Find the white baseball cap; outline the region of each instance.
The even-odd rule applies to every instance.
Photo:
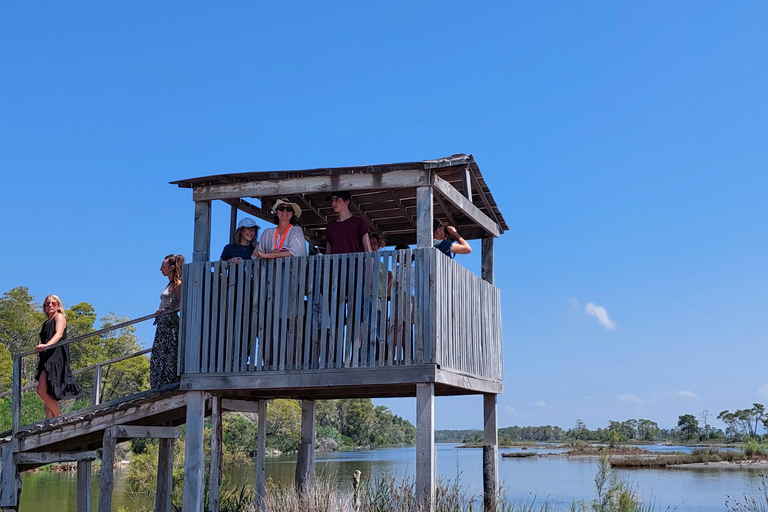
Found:
[[[244,227],[247,228],[255,227],[258,229],[259,227],[253,219],[249,218],[245,218],[241,219],[238,224],[238,228]]]

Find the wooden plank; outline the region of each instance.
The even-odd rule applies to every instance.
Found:
[[[413,294],[413,259],[414,255],[412,250],[406,251],[404,269],[406,288],[405,299],[403,307],[403,318],[404,322],[403,339],[404,349],[403,358],[403,364],[412,364],[413,360],[412,339],[413,323],[412,325],[413,314],[413,303],[414,299]]]
[[[320,260],[323,266],[321,299],[322,301],[322,309],[320,331],[320,353],[318,356],[318,368],[330,367],[329,360],[330,329],[333,323],[331,317],[334,306],[334,297],[335,286],[331,286],[331,271],[333,266],[334,260],[333,256],[323,256]]]
[[[236,243],[237,217],[238,211],[238,207],[235,205],[231,205],[230,212],[229,237],[229,244],[233,244]]]
[[[393,281],[390,296],[388,322],[386,334],[386,353],[384,361],[384,366],[389,366],[394,363],[396,348],[396,332],[398,320],[397,316],[399,292],[402,284],[399,278],[399,268],[398,257],[394,256],[391,260],[391,270],[393,277]],[[398,253],[393,251],[393,255]]]
[[[183,490],[182,507],[184,511],[193,512],[203,512],[204,489],[205,455],[203,443],[204,439],[205,395],[202,391],[191,391],[186,393],[187,401],[187,411],[186,424],[184,485]]]
[[[113,429],[111,427],[104,430],[102,446],[101,466],[99,480],[99,499],[98,512],[111,512],[112,508],[112,498],[114,487],[114,454],[116,442]]]
[[[459,371],[441,368],[437,371],[435,381],[437,383],[458,388],[465,390],[469,390],[475,393],[485,393],[502,394],[503,388],[501,382],[476,376]]]
[[[113,429],[113,436],[117,439],[152,438],[169,438],[176,439],[180,437],[180,427],[125,425],[118,425],[109,428]]]
[[[382,286],[384,289],[384,294],[386,294],[386,274],[381,265],[381,255],[377,252],[369,254],[370,268],[373,282],[370,294],[370,303],[368,309],[370,312],[367,319],[364,335],[366,348],[365,359],[365,366],[376,366],[376,353],[378,346],[377,337],[378,339],[377,323],[380,316],[380,309]]]
[[[420,187],[429,185],[429,171],[417,170],[398,170],[384,172],[348,174],[331,176],[329,175],[286,178],[214,185],[195,187],[193,191],[193,200],[198,201],[217,199],[272,196],[283,196],[330,192],[337,190],[366,190]]]
[[[240,338],[240,345],[239,364],[235,365],[235,371],[246,371],[248,365],[251,342],[250,321],[252,312],[251,309],[251,300],[253,288],[252,271],[253,267],[253,263],[249,261],[242,263],[244,268],[243,275],[242,323]]]
[[[280,306],[276,311],[279,324],[278,341],[279,339],[278,368],[282,370],[286,368],[287,350],[287,323],[290,317],[288,313],[290,293],[293,287],[290,278],[290,264],[284,257],[275,261],[279,272],[283,274],[276,281],[280,289]]]
[[[421,511],[434,511],[435,473],[434,413],[434,383],[416,383],[417,390],[416,433],[416,498]]]
[[[308,272],[306,285],[307,287],[306,310],[303,327],[304,329],[304,350],[301,369],[307,369],[312,367],[314,358],[317,351],[315,342],[318,332],[318,326],[319,324],[316,312],[319,312],[320,306],[319,280],[316,280],[320,273],[317,269],[321,258],[315,257],[307,257]]]
[[[189,286],[189,275],[190,265],[186,264],[182,268],[182,280],[181,297],[180,314],[178,348],[178,353],[177,376],[181,375],[183,371],[183,362],[185,361],[186,341],[186,337],[190,327],[189,322],[188,306],[190,301],[190,295],[192,292],[191,286]]]
[[[462,176],[462,191],[464,196],[471,202],[473,200],[471,172],[469,166],[467,166],[463,169]]]
[[[226,310],[226,341],[224,353],[224,371],[228,372],[232,370],[233,359],[235,350],[235,337],[236,299],[239,265],[234,263],[230,260],[228,263],[228,278]]]
[[[217,355],[216,364],[216,371],[224,371],[225,367],[226,349],[227,317],[228,282],[231,275],[231,263],[228,261],[220,262],[221,272],[219,278],[219,288],[218,305],[219,303],[218,320]]]
[[[308,303],[305,299],[306,285],[306,281],[308,273],[308,257],[301,257],[296,259],[296,263],[298,282],[296,297],[296,315],[293,324],[293,331],[295,332],[294,355],[291,368],[302,369],[305,354],[304,345],[304,327]]]
[[[277,296],[279,289],[276,284],[276,277],[275,260],[268,260],[263,262],[266,272],[266,303],[265,314],[266,320],[263,340],[264,348],[264,368],[269,370],[274,369],[275,360],[274,341],[274,332],[277,328],[273,325],[276,314],[275,310],[277,307]]]
[[[416,235],[418,248],[425,248],[432,247],[433,243],[433,191],[431,187],[419,187],[417,190],[417,231]]]
[[[258,422],[257,429],[257,453],[255,473],[255,502],[256,510],[264,510],[264,498],[266,494],[266,474],[265,470],[266,448],[266,431],[267,409],[267,400],[259,400]]]
[[[483,455],[483,478],[484,500],[484,510],[491,510],[495,509],[498,493],[498,452],[497,415],[497,395],[493,394],[483,394],[484,414]]]
[[[387,360],[388,340],[389,308],[389,302],[388,298],[391,294],[392,288],[383,295],[380,303],[381,319],[381,324],[377,326],[377,331],[379,339],[379,357],[377,362],[377,366],[384,366]],[[382,259],[383,271],[387,276],[387,280],[389,280],[392,251],[387,251],[382,253]],[[394,288],[394,282],[391,287]]]
[[[345,326],[345,321],[347,313],[348,299],[347,291],[348,287],[348,255],[337,255],[336,257],[339,264],[339,270],[334,281],[338,289],[338,303],[336,319],[336,327],[333,346],[334,350],[334,367],[339,368],[343,367]]]
[[[491,236],[496,237],[501,234],[499,226],[468,199],[464,196],[449,183],[436,175],[432,179],[433,188],[439,192],[444,198],[462,211],[468,217],[478,225]]]
[[[193,253],[193,262],[206,262],[209,260],[210,246],[211,213],[211,204],[210,200],[200,199],[195,199],[194,226]]]
[[[77,474],[76,478],[77,494],[77,512],[92,512],[92,459],[87,460],[77,460]]]
[[[220,395],[211,396],[211,452],[209,476],[209,512],[218,512],[220,503],[220,490],[222,479],[223,444],[222,421],[222,400]]]
[[[304,490],[313,481],[314,455],[315,425],[316,411],[316,404],[314,400],[301,400],[301,440],[298,448],[295,478],[296,488],[300,491]]]
[[[21,452],[15,454],[15,460],[16,464],[46,464],[70,462],[88,461],[92,461],[100,457],[96,451],[85,451],[83,452]]]
[[[239,412],[258,413],[258,400],[250,400],[228,399],[222,399],[222,412]]]
[[[214,372],[218,370],[219,352],[220,342],[221,336],[219,335],[220,321],[219,308],[221,300],[220,295],[221,282],[223,269],[221,261],[211,263],[211,274],[208,288],[206,291],[206,301],[210,308],[208,329],[205,329],[203,337],[204,349],[208,354],[207,363],[203,368],[205,372]]]
[[[174,449],[174,439],[170,438],[160,438],[159,443],[158,468],[156,490],[156,499],[155,512],[172,512],[172,497],[173,475]]]
[[[362,342],[361,328],[362,326],[362,314],[367,305],[363,298],[363,284],[368,281],[365,278],[365,257],[364,253],[358,253],[353,256],[354,264],[355,274],[354,289],[349,293],[354,293],[354,310],[349,314],[353,318],[351,328],[348,325],[348,331],[351,330],[352,347],[351,356],[351,366],[359,366],[360,356],[360,350]]]
[[[248,371],[253,371],[256,365],[259,320],[261,316],[260,309],[261,305],[260,294],[260,269],[261,262],[258,260],[251,264],[251,279],[252,283],[250,308],[251,314],[249,340]]]
[[[215,265],[212,263],[206,263],[203,276],[203,287],[202,292],[203,300],[201,346],[201,372],[210,372],[211,350],[211,308],[212,310],[211,298],[212,292],[211,287],[214,280],[212,269]]]
[[[259,294],[255,296],[258,300],[258,309],[259,313],[258,328],[258,353],[256,363],[256,369],[261,370],[265,368],[266,346],[265,340],[266,324],[268,315],[267,312],[267,307],[269,300],[268,279],[267,281],[268,266],[266,262],[259,260],[258,264],[259,270]]]
[[[419,364],[423,362],[424,327],[424,317],[426,310],[424,300],[425,290],[424,281],[426,277],[425,266],[425,256],[427,249],[417,249],[414,251],[415,257],[415,262],[414,275],[415,279],[414,302],[414,322],[413,359],[414,363]]]
[[[94,382],[92,392],[92,404],[96,405],[100,404],[102,381],[102,365],[97,365],[94,369]]]
[[[244,294],[244,280],[245,282],[244,267],[248,264],[242,260],[236,267],[236,295],[234,307],[235,314],[233,336],[233,352],[231,358],[232,362],[231,371],[239,371],[240,367],[243,342],[242,338],[243,332],[243,316]]]

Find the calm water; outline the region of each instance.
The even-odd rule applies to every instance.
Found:
[[[723,511],[726,495],[740,497],[746,494],[759,495],[760,473],[754,470],[621,470],[616,473],[633,484],[646,501],[656,500],[657,510],[677,507],[677,511]],[[574,500],[589,500],[593,498],[594,477],[597,470],[597,460],[592,458],[536,457],[513,459],[499,457],[499,476],[504,480],[511,502],[543,501],[548,498],[558,503],[569,504]],[[415,447],[316,454],[316,474],[336,476],[340,488],[350,489],[352,472],[359,469],[368,480],[393,475],[399,478],[413,476],[415,467]],[[76,511],[76,473],[41,472],[24,474],[21,512]],[[470,492],[479,494],[482,489],[482,449],[455,449],[452,444],[437,444],[437,470],[444,478],[453,480],[459,475],[460,481],[470,488]],[[285,484],[293,483],[295,456],[283,456],[267,459],[267,476]],[[121,506],[130,511],[131,504],[123,492],[123,472],[116,469],[116,485],[113,509],[117,511]],[[233,483],[252,483],[254,479],[253,467],[243,467],[227,475]],[[659,445],[645,448],[657,451],[690,451],[685,447],[663,447]],[[557,453],[558,449],[535,449],[539,453]],[[98,494],[98,483],[94,482],[94,505]],[[519,449],[500,449],[500,453]]]

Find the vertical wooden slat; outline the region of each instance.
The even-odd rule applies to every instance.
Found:
[[[414,259],[414,255],[413,251],[409,250],[406,256],[405,274],[406,286],[406,303],[404,306],[404,336],[403,340],[404,344],[404,364],[408,365],[412,364],[413,360],[412,338],[413,326],[412,322],[413,318],[414,298],[413,293],[414,275],[413,271]]]
[[[338,255],[332,255],[329,263],[331,266],[330,299],[330,309],[329,313],[330,319],[330,330],[328,333],[328,350],[326,354],[327,359],[325,367],[330,368],[335,367],[335,354],[337,331],[339,329],[338,316],[338,312],[340,300],[339,295],[339,270],[340,260]]]
[[[250,328],[252,288],[253,288],[252,277],[253,261],[242,261],[243,269],[243,292],[242,315],[242,323],[240,339],[241,340],[239,364],[235,366],[235,371],[241,372],[246,371],[249,357],[249,349],[251,342]]]
[[[347,314],[348,298],[347,292],[348,278],[348,255],[344,254],[338,256],[340,264],[339,271],[337,275],[337,279],[334,280],[337,285],[337,294],[338,299],[336,331],[334,339],[334,347],[335,351],[334,358],[334,368],[341,368],[343,365],[345,332],[345,319]]]
[[[266,273],[266,290],[265,325],[264,336],[261,341],[264,346],[264,369],[269,370],[273,369],[274,360],[273,351],[273,329],[275,301],[275,260],[268,260],[263,263]]]
[[[232,364],[229,371],[238,371],[240,363],[240,357],[243,343],[242,339],[244,292],[244,267],[247,265],[246,260],[242,260],[236,267],[236,273],[234,313],[234,325],[232,343],[233,351],[230,357]]]
[[[350,366],[355,367],[359,366],[360,354],[360,350],[362,342],[361,329],[363,310],[367,307],[363,298],[363,283],[368,281],[365,278],[365,262],[364,253],[359,253],[354,255],[350,261],[354,263],[354,288],[349,292],[353,297],[354,311],[350,311],[349,315],[352,323],[347,329],[351,334],[352,345]]]
[[[334,288],[331,284],[331,271],[334,260],[333,256],[321,256],[321,262],[323,266],[322,281],[322,290],[321,294],[322,302],[322,310],[320,328],[320,352],[317,357],[318,361],[318,368],[325,368],[330,367],[328,359],[328,346],[330,343],[329,336],[333,321],[331,318],[334,305]]]
[[[92,405],[97,405],[101,403],[100,397],[101,399],[102,375],[102,365],[99,365],[94,368],[94,383],[92,393]]]
[[[291,318],[290,313],[290,297],[292,292],[294,292],[295,286],[290,278],[290,259],[280,259],[276,262],[282,273],[281,280],[279,281],[281,290],[281,306],[278,311],[279,317],[279,351],[278,366],[281,371],[286,368],[288,352],[287,327],[288,320]]]
[[[249,347],[248,364],[247,368],[250,372],[254,370],[256,362],[257,346],[258,326],[260,315],[260,260],[255,260],[251,266],[251,297],[250,308],[251,314],[249,338]]]
[[[432,247],[433,239],[433,191],[431,187],[418,187],[416,191],[417,223],[417,248],[423,248]]]
[[[484,510],[495,510],[497,504],[498,490],[498,447],[497,420],[497,395],[493,394],[483,394],[484,403],[483,463]]]
[[[177,375],[180,376],[183,372],[185,357],[186,335],[187,337],[189,316],[187,312],[189,303],[191,299],[190,295],[192,291],[188,281],[190,267],[189,263],[182,266],[182,286],[181,295],[179,332],[178,347],[178,353]]]
[[[296,469],[295,472],[295,482],[297,490],[302,491],[312,482],[313,476],[316,406],[315,400],[301,400],[301,441],[298,448]]]
[[[216,371],[223,372],[224,368],[226,341],[227,313],[228,280],[230,272],[230,262],[221,262],[220,266],[218,304],[219,308],[218,315],[218,333],[216,345],[217,350]]]
[[[267,311],[270,298],[269,294],[267,277],[268,269],[268,262],[260,260],[258,264],[259,268],[259,283],[258,308],[259,312],[258,329],[258,354],[256,360],[256,370],[262,370],[266,365],[265,360],[266,354],[265,333],[268,314]]]
[[[224,368],[224,372],[231,372],[234,353],[235,335],[236,299],[239,265],[231,262],[230,260],[229,265],[226,309],[227,313],[226,338]]]
[[[387,327],[389,319],[389,302],[388,298],[390,294],[388,290],[384,289],[383,296],[379,301],[379,310],[381,313],[381,322],[376,326],[376,330],[378,338],[379,351],[377,361],[377,366],[383,366],[386,360],[387,344],[387,335],[388,331]],[[391,251],[387,251],[381,254],[382,262],[382,270],[385,275],[388,283],[389,279],[389,271],[391,255]]]
[[[306,303],[305,298],[307,271],[307,257],[300,257],[295,259],[295,267],[294,282],[299,281],[295,287],[295,314],[291,321],[289,332],[290,347],[292,347],[290,365],[291,369],[299,369],[303,367],[304,324],[306,311]]]
[[[201,346],[201,372],[209,372],[210,359],[211,333],[210,335],[211,325],[211,312],[212,308],[211,299],[211,285],[213,281],[213,274],[211,270],[212,264],[206,263],[203,273],[203,288],[202,292],[203,300]]]
[[[219,326],[220,320],[219,315],[220,295],[219,291],[221,284],[221,280],[222,266],[221,262],[212,262],[211,269],[210,285],[206,295],[210,305],[210,321],[209,328],[203,336],[204,343],[203,350],[208,353],[207,364],[203,371],[212,372],[217,371],[217,358],[219,343]],[[206,344],[205,339],[206,333],[208,337]]]
[[[316,299],[319,295],[316,289],[315,277],[316,273],[316,268],[320,259],[318,256],[307,257],[307,264],[308,272],[306,284],[307,288],[306,305],[303,328],[304,332],[304,343],[301,369],[307,369],[312,368],[312,359],[314,355],[315,338],[319,329],[316,328],[317,318],[315,305]]]

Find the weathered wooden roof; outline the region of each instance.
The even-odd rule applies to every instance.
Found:
[[[182,188],[193,188],[195,200],[220,199],[247,213],[272,222],[271,206],[277,198],[286,198],[302,207],[300,223],[309,238],[322,239],[327,222],[335,217],[330,202],[325,199],[329,193],[338,190],[346,190],[352,194],[351,211],[364,217],[372,228],[386,236],[388,246],[403,243],[411,245],[416,244],[416,191],[419,186],[431,185],[434,189],[434,217],[443,222],[455,225],[466,239],[478,239],[489,234],[489,224],[498,235],[509,229],[472,155],[459,154],[445,158],[415,162],[299,170],[256,172],[214,175],[170,182]],[[466,180],[471,190],[472,204],[491,221],[484,226],[477,220],[477,215],[468,214],[466,205],[462,209],[451,187],[461,195],[465,193]],[[249,202],[247,198],[257,198],[262,203],[260,207]]]

